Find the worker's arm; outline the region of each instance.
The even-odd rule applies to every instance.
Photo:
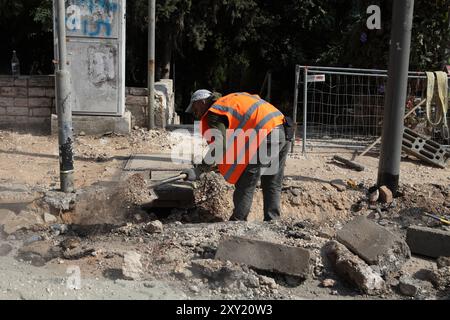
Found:
[[[215,129],[216,131],[214,134],[214,142],[209,146],[210,150],[206,153],[215,158],[216,144],[219,138],[222,143],[222,158],[225,154],[226,148],[226,130],[228,127],[228,119],[224,116],[218,115],[210,112],[207,116],[207,121],[209,129]],[[213,171],[217,168],[215,163],[210,163],[211,161],[206,162],[204,158],[201,164],[193,166],[195,167],[191,169],[182,170],[187,176],[187,180],[194,181],[198,179],[202,173]]]
[[[222,147],[222,152],[221,159],[225,155],[226,149],[226,132],[228,125],[228,120],[226,116],[219,115],[209,112],[207,116],[207,121],[209,129],[216,130],[214,134],[214,142],[210,146],[211,150],[207,153],[214,157],[215,157],[216,149],[217,144]],[[205,171],[211,171],[215,169],[215,164],[209,164],[205,162],[205,159],[203,159],[201,167],[202,166]]]

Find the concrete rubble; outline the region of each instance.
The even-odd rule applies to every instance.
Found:
[[[385,276],[398,272],[405,261],[410,258],[411,254],[410,250],[406,242],[396,235],[385,228],[371,221],[364,217],[357,217],[337,232],[337,240],[346,246],[351,251],[356,254],[369,265],[375,265],[379,267],[382,275]]]
[[[381,275],[377,273],[361,259],[352,253],[344,246],[335,241],[330,241],[324,248],[324,252],[326,256],[330,261],[336,273],[345,280],[358,288],[363,292],[370,295],[376,295],[382,293],[386,288],[386,284]]]
[[[143,273],[141,260],[141,256],[139,253],[135,252],[127,252],[124,254],[124,258],[122,267],[122,271],[123,275],[126,279],[133,280],[139,280],[141,277]]]
[[[44,286],[45,294],[67,289],[59,284],[67,269],[76,266],[82,271],[82,289],[73,290],[84,294],[95,291],[97,297],[120,292],[120,297],[147,298],[160,289],[158,282],[164,283],[164,289],[175,297],[194,299],[380,299],[447,299],[450,288],[450,253],[446,252],[450,228],[422,214],[428,209],[443,216],[450,216],[450,190],[446,175],[438,181],[421,182],[435,173],[430,168],[420,171],[415,167],[409,178],[424,174],[413,183],[403,185],[394,199],[385,188],[373,187],[370,162],[364,163],[367,172],[351,173],[346,169],[329,165],[326,159],[313,157],[307,162],[300,162],[292,155],[281,195],[282,218],[271,222],[262,222],[263,196],[259,185],[256,190],[250,217],[246,222],[228,222],[233,208],[232,198],[233,188],[217,173],[204,174],[196,183],[185,182],[159,189],[155,195],[148,190],[150,184],[178,173],[180,168],[159,155],[172,147],[166,131],[149,131],[140,128],[129,137],[111,135],[99,137],[77,136],[78,171],[77,182],[81,183],[76,193],[68,195],[55,191],[58,184],[57,168],[38,175],[57,159],[42,158],[43,166],[33,172],[44,187],[32,187],[1,182],[0,187],[0,269],[0,287],[8,289],[6,296],[13,296],[16,291],[8,282],[11,275],[41,275],[35,282],[19,282],[28,288]],[[14,298],[41,297],[33,291],[23,290]],[[137,167],[127,168],[131,154]],[[150,161],[152,166],[164,163],[164,168],[146,168]],[[15,151],[17,143],[11,143],[5,150]],[[151,149],[164,143],[166,149]],[[30,152],[40,153],[30,144]],[[0,289],[0,299],[6,294]],[[55,273],[59,282],[55,286]]]

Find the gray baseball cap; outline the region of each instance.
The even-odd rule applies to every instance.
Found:
[[[192,95],[189,106],[187,108],[185,111],[187,113],[192,113],[192,106],[194,102],[206,99],[212,96],[214,94],[208,90],[204,89],[200,89],[200,90],[195,91]]]

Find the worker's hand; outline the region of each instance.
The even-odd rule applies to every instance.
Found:
[[[185,181],[195,181],[199,179],[201,172],[198,168],[189,168],[191,169],[186,169],[181,172],[181,174],[186,174],[187,176],[185,179]]]

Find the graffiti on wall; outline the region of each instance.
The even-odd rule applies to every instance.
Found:
[[[90,37],[111,37],[113,34],[114,21],[117,21],[116,15],[118,12],[119,7],[116,1],[110,0],[71,0],[67,1],[68,5],[66,9],[66,26],[69,31],[78,35]]]

